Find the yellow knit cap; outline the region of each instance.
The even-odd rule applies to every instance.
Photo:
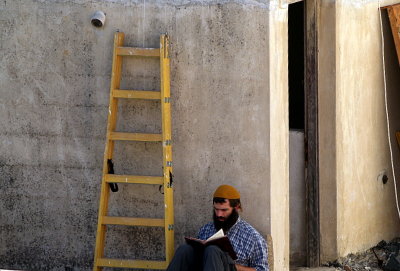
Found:
[[[234,199],[240,199],[240,194],[233,186],[227,185],[222,185],[218,187],[214,193],[213,197],[215,198]]]

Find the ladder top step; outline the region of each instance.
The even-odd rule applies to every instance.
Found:
[[[157,261],[135,260],[129,260],[117,259],[99,258],[96,263],[97,266],[108,267],[123,268],[127,268],[148,269],[161,269],[163,270],[167,268],[167,262],[165,261]]]
[[[121,217],[108,216],[102,216],[101,223],[103,225],[117,225],[134,226],[138,226],[157,227],[164,227],[165,225],[165,219],[144,218]]]
[[[161,142],[162,140],[162,134],[156,134],[136,133],[116,132],[110,132],[109,136],[109,140],[131,141],[136,141],[155,142]]]
[[[125,47],[117,47],[116,50],[117,55],[122,56],[134,56],[153,57],[159,57],[160,55],[160,49],[158,48],[145,48]]]
[[[161,98],[161,92],[157,91],[153,91],[133,90],[124,90],[114,89],[112,92],[112,96],[116,98],[138,99],[160,100]]]
[[[139,184],[153,184],[162,185],[163,183],[163,177],[161,176],[142,176],[126,175],[122,175],[106,174],[105,177],[105,181],[108,183],[118,183]]]

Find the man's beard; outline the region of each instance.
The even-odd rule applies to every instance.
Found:
[[[221,229],[222,228],[225,234],[226,234],[233,225],[237,222],[239,215],[236,209],[233,209],[231,214],[226,220],[222,221],[218,220],[217,216],[216,215],[214,210],[213,213],[213,217],[214,227],[215,227],[217,231]]]

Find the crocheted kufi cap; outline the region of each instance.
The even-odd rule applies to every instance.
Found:
[[[222,185],[218,187],[214,193],[213,197],[215,198],[234,199],[240,199],[240,194],[233,186],[227,185]]]

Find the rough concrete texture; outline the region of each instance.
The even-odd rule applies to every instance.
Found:
[[[285,30],[286,10],[280,8],[278,2],[242,1],[65,1],[4,1],[0,2],[0,81],[1,89],[0,178],[2,184],[0,190],[0,267],[11,269],[50,270],[90,270],[93,257],[108,104],[113,34],[116,30],[125,32],[127,46],[158,47],[160,33],[168,32],[171,37],[171,74],[175,195],[176,244],[182,243],[184,235],[194,235],[199,227],[211,218],[211,194],[219,184],[228,183],[237,186],[242,194],[245,218],[264,234],[271,232],[274,239],[276,270],[288,270],[288,155],[287,94],[286,77],[287,55]],[[161,229],[132,229],[114,226],[107,238],[106,256],[155,259],[164,257]],[[111,195],[110,214],[152,217],[162,217],[162,198],[156,186],[121,186],[119,192]],[[116,173],[157,174],[161,172],[161,145],[150,143],[117,143],[115,165]],[[148,101],[124,101],[119,105],[122,114],[117,127],[121,131],[154,132],[160,131],[159,104]],[[158,62],[134,59],[125,62],[122,87],[152,90],[159,89]],[[107,13],[105,28],[97,29],[90,24],[90,17],[97,9]],[[278,25],[270,31],[269,24],[276,21]]]
[[[381,36],[378,6],[378,1],[337,1],[336,8],[336,45],[336,138],[337,206],[337,248],[339,256],[344,256],[349,253],[367,249],[383,239],[390,240],[399,234],[399,216],[396,209],[388,143],[385,110],[381,44]],[[394,159],[397,176],[399,172],[399,149],[394,137],[394,132],[400,129],[400,113],[398,105],[399,97],[398,87],[399,83],[399,67],[393,52],[386,55],[387,81],[388,90],[389,110],[391,118],[391,131]],[[386,185],[379,181],[377,177],[383,171],[387,171],[389,181]],[[385,40],[388,49],[393,46],[393,42],[387,34]],[[389,30],[386,23],[384,29]]]

